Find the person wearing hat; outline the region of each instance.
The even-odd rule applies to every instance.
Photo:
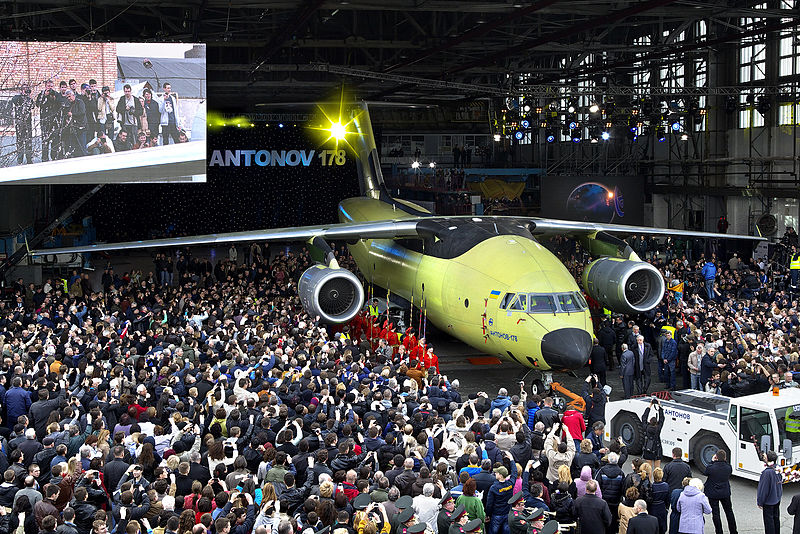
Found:
[[[525,513],[525,500],[523,492],[521,491],[516,493],[508,500],[508,504],[512,506],[508,514],[508,521],[509,529],[511,534],[527,534],[528,523],[527,522],[527,516]]]
[[[524,517],[530,530],[531,534],[540,534],[545,524],[544,525],[545,509],[537,507]]]
[[[416,520],[414,511],[413,507],[407,507],[400,512],[397,517],[398,525],[397,534],[410,534],[409,529],[412,525],[416,524]],[[424,524],[423,529],[424,531]]]
[[[509,534],[509,526],[507,521],[510,508],[507,496],[513,493],[513,488],[515,484],[517,476],[516,464],[511,456],[509,452],[504,453],[509,457],[512,471],[510,475],[508,470],[505,466],[501,466],[494,469],[496,480],[494,484],[489,488],[489,492],[487,498],[486,515],[491,517],[487,530],[487,534]]]
[[[400,511],[396,514],[389,516],[389,523],[391,528],[390,533],[393,534],[397,534],[403,526],[402,523],[401,517],[405,511],[410,509],[413,515],[413,501],[410,496],[404,495],[397,499],[394,506]]]
[[[475,519],[466,523],[463,528],[463,532],[467,534],[472,534],[481,532],[482,527],[483,523],[480,519]]]
[[[450,517],[452,522],[448,530],[448,534],[465,534],[464,526],[469,521],[469,517],[465,508],[463,505],[458,505],[452,513]],[[445,534],[441,532],[438,534]]]
[[[456,507],[455,504],[455,500],[450,492],[446,492],[439,502],[440,510],[437,516],[437,533],[445,534],[449,528],[452,522],[452,514]]]

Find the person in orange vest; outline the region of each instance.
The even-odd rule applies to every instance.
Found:
[[[410,361],[413,362],[421,360],[425,353],[426,339],[423,337],[419,339],[418,344],[411,349],[409,356]]]
[[[431,368],[434,368],[437,374],[440,374],[439,368],[438,357],[434,354],[432,346],[428,346],[426,351],[423,356],[421,362],[422,367],[427,371],[430,371]]]

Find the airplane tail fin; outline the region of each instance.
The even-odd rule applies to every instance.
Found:
[[[381,199],[381,192],[385,190],[384,180],[382,174],[377,148],[373,132],[368,106],[366,102],[362,102],[352,108],[352,120],[358,134],[354,144],[358,158],[357,166],[361,195],[377,199]]]

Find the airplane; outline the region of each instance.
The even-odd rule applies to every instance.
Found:
[[[539,374],[532,391],[545,391],[555,371],[570,371],[586,366],[592,346],[593,330],[589,308],[580,287],[562,262],[538,241],[558,234],[577,239],[596,259],[583,271],[583,291],[612,312],[641,314],[657,306],[665,294],[665,282],[657,269],[640,258],[619,235],[645,234],[659,236],[761,240],[757,237],[515,216],[437,216],[415,203],[391,197],[384,183],[366,102],[351,108],[352,141],[348,140],[357,155],[361,197],[344,199],[338,206],[339,224],[271,229],[31,251],[35,255],[110,251],[145,248],[261,241],[304,242],[324,260],[308,269],[299,279],[298,290],[305,311],[330,323],[346,323],[364,308],[365,291],[357,275],[338,266],[328,240],[345,241],[364,279],[409,302],[421,303],[434,326],[485,354],[509,360]]]

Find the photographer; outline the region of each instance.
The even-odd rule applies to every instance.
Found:
[[[27,83],[23,83],[20,89],[20,94],[14,96],[11,100],[12,107],[14,115],[14,124],[16,140],[17,154],[17,164],[22,165],[25,158],[27,158],[27,164],[33,163],[32,132],[33,134],[32,117],[32,112],[35,104],[30,96],[31,90]]]
[[[98,130],[103,133],[109,138],[113,138],[114,132],[114,122],[115,100],[111,94],[110,87],[104,85],[101,92],[96,99],[95,104],[97,109],[96,114],[96,120],[98,124]]]
[[[144,111],[140,100],[133,95],[131,86],[126,83],[123,87],[124,96],[117,102],[116,108],[117,118],[123,131],[127,132],[127,137],[130,141],[135,138],[136,134],[140,128],[140,121]]]
[[[45,89],[38,94],[36,100],[36,104],[39,108],[40,121],[41,125],[42,158],[42,162],[59,159],[59,154],[60,134],[59,121],[64,100],[60,93],[55,90],[53,80],[47,80],[45,83]]]
[[[657,398],[653,397],[642,415],[642,421],[645,432],[642,457],[650,463],[652,467],[660,467],[662,452],[661,438],[660,435],[665,420],[663,408]],[[657,412],[656,417],[650,417],[651,410]]]
[[[74,91],[68,90],[66,95],[69,105],[67,116],[66,132],[68,142],[65,144],[70,147],[70,152],[73,157],[88,155],[87,144],[87,133],[88,127],[86,106],[83,99],[78,98]]]

